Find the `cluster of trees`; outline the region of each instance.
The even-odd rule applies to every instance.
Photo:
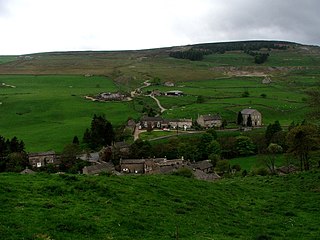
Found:
[[[239,42],[233,42],[217,43],[199,44],[194,46],[194,48],[211,50],[210,51],[213,53],[223,53],[227,51],[258,51],[264,48],[265,49],[275,49],[284,50],[288,48],[288,46],[292,44],[292,43],[285,42],[281,41],[241,41]]]
[[[254,57],[254,62],[257,64],[261,64],[265,62],[269,57],[269,53],[265,53],[257,52],[264,48],[269,50],[274,49],[284,50],[288,48],[291,43],[286,42],[264,41],[244,41],[240,42],[215,43],[199,44],[195,45],[190,49],[186,51],[176,51],[170,52],[169,56],[172,57],[182,59],[188,59],[194,61],[201,61],[205,55],[207,55],[215,53],[222,54],[228,51],[243,51],[248,54]]]
[[[245,50],[246,51],[243,51],[249,55],[254,57],[254,62],[257,64],[261,64],[267,61],[267,60],[270,55],[269,53],[256,52],[251,50]]]
[[[169,56],[174,58],[183,59],[188,59],[192,61],[201,61],[205,55],[208,55],[212,53],[210,50],[194,49],[195,48],[185,51],[176,51],[170,52]]]
[[[103,115],[98,117],[95,113],[91,122],[91,127],[86,129],[83,138],[83,143],[85,143],[90,149],[95,150],[101,149],[104,146],[112,145],[113,142],[115,138],[115,133],[112,125]]]
[[[7,139],[2,136],[0,136],[0,172],[9,171],[17,172],[21,171],[26,168],[29,164],[27,155],[25,151],[25,145],[23,141],[22,140],[18,140],[16,136],[11,139]]]

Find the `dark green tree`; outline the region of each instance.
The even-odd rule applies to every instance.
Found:
[[[115,135],[112,124],[108,121],[106,119],[104,116],[100,116],[94,115],[92,120],[91,123],[91,128],[86,130],[84,134],[83,141],[88,144],[91,149],[98,149],[104,146],[110,146],[114,140],[115,139]]]
[[[137,139],[132,145],[131,143],[129,151],[130,153],[130,157],[133,158],[137,159],[141,158],[145,158],[153,156],[152,151],[152,147],[149,141],[144,141],[140,139]]]
[[[79,140],[77,136],[74,136],[72,143],[78,145],[79,145]]]
[[[243,117],[241,111],[238,112],[237,121],[237,125],[243,125]]]
[[[239,155],[243,156],[247,156],[252,155],[256,152],[255,151],[256,148],[252,141],[250,137],[244,136],[240,136],[236,138],[237,140],[236,147],[239,154]]]
[[[313,125],[301,125],[291,129],[287,135],[287,144],[289,148],[287,152],[291,154],[299,160],[301,170],[310,170],[311,166],[311,152],[315,151],[319,149],[320,138],[319,135],[319,131],[317,127]]]
[[[267,166],[270,172],[270,173],[275,174],[275,166],[276,158],[277,154],[279,154],[283,152],[283,148],[279,145],[274,143],[270,143],[267,149],[267,154],[263,159],[264,164]]]
[[[8,155],[6,165],[6,171],[11,172],[19,172],[23,170],[30,165],[26,153],[22,152],[13,152]]]
[[[267,128],[265,133],[265,137],[267,141],[268,146],[271,142],[272,138],[273,137],[275,133],[282,131],[282,128],[279,122],[280,121],[276,121],[272,124],[269,124]]]
[[[247,119],[247,123],[245,124],[249,127],[252,127],[252,119],[250,114]]]

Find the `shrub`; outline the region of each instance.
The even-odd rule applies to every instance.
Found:
[[[265,168],[259,168],[255,170],[255,174],[258,175],[263,176],[267,176],[269,173],[267,169]]]

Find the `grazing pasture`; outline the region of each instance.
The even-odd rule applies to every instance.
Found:
[[[125,123],[128,117],[138,120],[143,112],[160,113],[158,106],[152,98],[144,96],[157,89],[163,92],[171,90],[180,90],[186,94],[182,97],[157,97],[163,107],[167,109],[161,116],[165,118],[191,118],[195,120],[200,114],[218,113],[234,127],[238,111],[244,108],[255,108],[261,112],[264,126],[279,120],[282,125],[289,125],[292,121],[299,122],[308,117],[308,98],[306,91],[319,86],[320,76],[320,48],[290,43],[286,50],[262,49],[262,52],[269,51],[270,55],[265,63],[258,65],[254,63],[253,57],[241,51],[227,51],[223,54],[206,55],[202,61],[192,61],[169,57],[170,51],[176,51],[179,47],[134,51],[104,52],[63,52],[32,54],[23,56],[0,56],[0,134],[8,138],[15,136],[24,140],[28,151],[61,150],[64,145],[70,142],[74,135],[81,138],[84,131],[89,125],[93,114],[104,114],[115,126]],[[142,88],[142,94],[129,102],[115,102],[99,103],[85,100],[84,96],[97,94],[101,92],[124,91],[128,93],[142,86],[146,80],[158,84]],[[271,78],[271,84],[261,84],[266,75]],[[168,81],[174,82],[175,87],[166,87],[162,84]]]
[[[111,121],[114,125],[124,124],[129,116],[134,117],[139,115],[133,110],[131,102],[104,102],[106,103],[93,102],[84,98],[86,95],[97,94],[100,92],[117,91],[117,87],[110,79],[103,77],[61,76],[49,75],[45,76],[19,75],[1,75],[0,82],[16,86],[15,88],[5,87],[0,87],[0,123],[1,135],[10,138],[14,136],[24,140],[28,151],[45,151],[51,149],[61,151],[64,145],[71,142],[75,134],[81,139],[86,128],[90,126],[91,121],[93,114],[105,114],[106,118]]]

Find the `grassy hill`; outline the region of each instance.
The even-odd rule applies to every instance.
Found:
[[[84,95],[94,95],[101,92],[120,91],[128,92],[140,86],[147,80],[160,79],[160,85],[154,85],[143,89],[143,94],[156,89],[163,91],[172,90],[181,90],[187,95],[179,98],[158,97],[163,106],[168,109],[162,114],[164,118],[196,118],[198,114],[219,113],[231,124],[235,121],[238,111],[244,108],[255,108],[262,112],[264,125],[268,125],[278,119],[282,125],[289,125],[292,121],[301,122],[309,111],[308,107],[306,91],[317,86],[320,78],[320,52],[319,47],[283,42],[254,41],[246,42],[207,44],[136,51],[102,52],[65,52],[43,53],[18,56],[0,56],[0,82],[6,85],[0,85],[0,134],[8,138],[15,136],[24,140],[28,151],[43,151],[52,149],[58,151],[76,135],[81,138],[85,129],[89,126],[93,114],[103,114],[115,125],[124,124],[128,117],[138,119],[142,114],[143,106],[148,105],[157,108],[155,101],[150,98],[141,96],[130,102],[121,102],[95,103],[84,99]],[[170,53],[176,51],[185,51],[189,49],[208,49],[214,53],[204,56],[203,61],[194,61],[169,57]],[[245,47],[255,48],[257,44],[265,47],[258,51],[270,53],[268,60],[262,64],[254,64],[254,58],[243,51]],[[261,83],[265,76],[269,76],[273,83],[265,85]],[[166,87],[162,84],[168,81],[175,83],[175,87]],[[286,46],[286,49],[268,48],[272,45]],[[200,94],[206,101],[197,104],[197,98]],[[226,50],[223,54],[215,53],[222,48]],[[242,97],[245,91],[249,92],[249,97]]]
[[[320,198],[319,172],[308,172],[285,176],[253,177],[225,179],[217,182],[207,182],[175,176],[110,176],[52,175],[38,174],[34,175],[0,174],[0,233],[1,239],[185,239],[318,239],[320,232],[320,220],[318,214]]]

